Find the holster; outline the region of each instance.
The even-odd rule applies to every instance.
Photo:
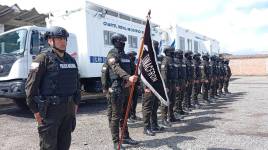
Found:
[[[49,101],[45,98],[41,96],[37,96],[35,97],[35,101],[38,105],[38,108],[40,115],[42,118],[46,118],[47,116],[47,112],[49,105]]]

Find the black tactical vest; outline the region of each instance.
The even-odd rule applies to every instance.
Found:
[[[75,61],[69,54],[65,53],[64,60],[64,61],[59,58],[56,54],[49,51],[50,52],[46,52],[46,58],[48,58],[48,63],[46,67],[46,72],[43,78],[41,83],[40,92],[42,96],[71,96],[77,91],[78,87],[78,70],[77,65]]]
[[[194,77],[194,66],[193,66],[191,61],[190,60],[186,60],[185,64],[186,66],[186,72],[187,80],[190,81],[188,80],[193,80],[194,79],[193,75]]]

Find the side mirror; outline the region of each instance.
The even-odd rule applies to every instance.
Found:
[[[30,52],[32,55],[36,55],[40,53],[40,35],[38,31],[32,31],[31,37],[31,41]]]

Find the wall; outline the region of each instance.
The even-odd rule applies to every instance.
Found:
[[[230,65],[232,72],[233,75],[246,75],[259,76],[268,75],[268,56],[264,55],[259,55],[261,56],[255,55],[254,56],[250,56],[234,57],[230,57]]]

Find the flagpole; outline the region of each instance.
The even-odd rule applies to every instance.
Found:
[[[128,103],[127,108],[125,114],[123,125],[123,127],[121,131],[121,135],[118,145],[118,150],[120,150],[120,149],[124,135],[125,129],[127,124],[127,120],[129,115],[130,107],[131,109],[133,95],[135,86],[135,83],[131,83],[131,87],[130,94],[128,99]],[[141,57],[143,53],[144,44],[144,40],[145,30],[143,36],[141,43],[140,49],[139,50],[138,61],[136,66],[134,75],[137,76],[138,74],[138,70],[141,59]],[[147,20],[150,20],[150,17],[151,11],[150,9],[147,16]]]

